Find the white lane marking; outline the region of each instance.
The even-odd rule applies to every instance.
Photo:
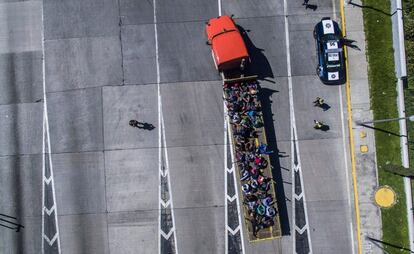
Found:
[[[42,185],[42,207],[44,206],[45,202],[45,183],[44,185],[45,179],[45,118],[43,115],[42,134],[42,178],[43,176]],[[42,212],[42,234],[41,253],[43,254],[44,252],[44,242],[43,238],[44,234],[44,223],[45,219],[43,211]],[[43,114],[44,116],[45,114],[45,109],[44,107]]]
[[[174,232],[175,252],[175,254],[179,254],[178,249],[177,235],[175,231],[175,219],[173,201],[173,197],[170,179],[169,173],[167,179],[168,184],[169,196],[169,200],[171,208],[172,225],[172,229]],[[169,161],[167,148],[165,130],[165,126],[164,119],[162,111],[161,110],[161,115],[163,138],[164,152],[167,172],[169,172],[170,167],[169,166]],[[162,105],[160,105],[160,106],[162,110]],[[161,95],[160,94],[160,99],[161,99]],[[160,104],[161,104],[161,101],[160,100]]]
[[[297,165],[301,180],[301,188],[303,195],[303,199],[304,211],[307,224],[309,226],[309,221],[307,212],[307,208],[305,194],[304,183],[301,169],[301,165],[299,144],[297,140],[297,131],[295,117],[293,98],[293,90],[292,83],[291,64],[290,49],[289,30],[288,16],[287,5],[287,0],[284,0],[284,12],[285,30],[286,52],[287,67],[287,71],[289,90],[290,117],[291,125],[291,138],[292,142],[291,144],[292,164],[294,167],[294,144],[296,144],[296,153],[297,157],[298,165]],[[311,235],[308,229],[309,250],[311,254],[312,254],[312,250]],[[292,202],[293,212],[292,211],[293,217],[292,221],[295,221],[295,207],[294,202]],[[294,254],[296,251],[295,234],[293,234],[293,246]],[[294,170],[292,170],[292,182],[294,183]],[[294,184],[292,184],[292,193],[295,194]]]
[[[162,164],[162,140],[161,135],[162,137],[161,122],[161,103],[160,88],[159,81],[160,83],[159,73],[158,50],[157,24],[156,11],[156,2],[157,1],[153,0],[154,33],[155,43],[156,64],[157,86],[158,120],[158,159],[159,181],[159,201],[162,201],[161,193],[162,191],[162,177],[165,177],[165,173],[163,173]],[[161,228],[161,216],[162,216],[161,212],[162,208],[161,206],[161,202],[159,202],[158,226],[158,253],[162,254],[161,253],[161,239],[160,234],[164,233]]]
[[[235,228],[234,230],[232,229],[227,225],[226,227],[229,232],[233,235],[237,234],[240,230],[240,225]]]
[[[228,221],[228,207],[227,196],[228,198],[227,191],[227,181],[228,181],[227,177],[228,173],[232,173],[232,169],[228,169],[227,156],[227,145],[228,147],[227,138],[227,128],[226,115],[227,113],[225,104],[223,101],[224,115],[224,158],[224,170],[225,168],[224,175],[224,180],[225,198],[224,203],[225,201],[225,226],[226,224],[225,233],[225,254],[228,254],[228,239],[227,235]]]
[[[342,88],[341,86],[337,87],[339,88],[340,112],[341,120],[342,136],[343,146],[345,169],[347,185],[346,183],[348,199],[348,205],[351,209],[351,195],[350,193],[349,182],[348,161],[348,154],[346,150],[346,139],[345,124],[343,106],[343,101]]]
[[[352,214],[351,195],[350,186],[349,186],[351,183],[349,177],[348,158],[348,154],[346,148],[346,141],[345,134],[346,136],[345,127],[344,113],[343,106],[343,101],[342,88],[343,87],[339,86],[339,92],[340,108],[342,135],[343,148],[344,156],[345,169],[346,183],[347,195],[349,211],[349,215],[351,218]],[[355,252],[353,234],[353,225],[351,221],[350,226],[351,224],[350,231],[351,237],[350,242],[352,249],[352,253],[354,254]]]
[[[160,201],[161,205],[165,208],[167,208],[171,203],[170,199],[166,202],[165,202],[161,199]]]
[[[350,224],[351,232],[350,230],[351,237],[352,253],[355,254],[355,249],[353,244],[352,244],[354,241],[353,242],[354,238],[353,229],[353,224],[351,220]]]
[[[55,205],[54,205],[49,209],[45,207],[44,208],[44,212],[46,212],[49,217],[51,214],[55,209]]]
[[[49,246],[52,246],[54,243],[58,238],[58,234],[57,233],[52,237],[54,238],[50,239],[45,235],[43,235],[43,239],[47,242]]]
[[[229,196],[229,195],[225,195],[227,196],[227,200],[230,202],[233,202],[237,197],[237,195],[235,195],[232,197]]]
[[[172,227],[169,233],[166,236],[161,227],[161,210],[160,208],[159,221],[159,232],[167,241],[172,234],[174,235],[175,249],[175,254],[179,253],[178,250],[178,245],[177,238],[175,230],[175,220],[173,204],[173,198],[170,179],[169,172],[169,163],[166,140],[165,133],[165,126],[164,119],[162,111],[162,100],[160,88],[160,76],[159,53],[158,33],[157,28],[157,19],[156,0],[153,0],[153,6],[154,28],[155,44],[156,64],[157,86],[158,110],[158,131],[159,159],[159,194],[160,206],[162,205],[165,207],[170,205],[171,214],[172,220]],[[167,177],[169,200],[165,203],[161,198],[161,177]],[[165,166],[165,171],[162,170],[162,152],[164,146]],[[158,236],[159,244],[159,253],[161,253],[161,240]],[[168,236],[168,238],[165,237]]]
[[[175,229],[173,226],[168,233],[169,234],[164,233],[163,229],[162,231],[161,229],[160,234],[165,238],[163,239],[169,240],[169,239],[174,232],[175,234]]]
[[[221,0],[218,0],[218,8],[219,16],[223,15],[222,14],[222,10],[221,6],[222,4]]]
[[[43,181],[48,185],[51,183],[53,179],[51,178],[53,177],[45,178],[47,177],[43,177]]]
[[[227,138],[229,133],[227,117],[228,117],[227,113],[227,109],[223,101],[224,117],[224,155],[225,177],[225,187],[226,199],[228,198],[227,191],[227,173],[232,173],[233,177],[233,183],[235,186],[235,195],[237,202],[237,209],[239,224],[239,228],[242,222],[239,202],[239,197],[236,178],[233,165],[229,170],[227,164]],[[227,219],[228,214],[227,201],[225,199],[225,224],[227,228],[225,238],[225,253],[228,254],[228,243],[227,230],[234,235],[236,231],[231,230],[228,226],[228,217]],[[244,237],[242,226],[240,229],[240,235],[242,247],[242,253],[245,254]],[[221,0],[218,0],[218,8],[219,16],[223,15],[222,14],[222,10],[221,6],[222,4]],[[233,151],[231,137],[230,141],[231,160],[233,164]],[[214,56],[213,59],[214,61]],[[234,201],[234,196],[233,199]]]
[[[302,234],[306,231],[304,230],[308,230],[309,232],[309,228],[308,224],[307,224],[302,227],[304,228],[299,228],[299,227],[295,225],[295,230],[300,234]]]
[[[61,254],[58,217],[58,211],[56,201],[56,197],[53,178],[53,167],[51,155],[51,148],[49,124],[48,118],[47,103],[46,89],[45,66],[45,54],[44,21],[44,7],[42,3],[41,14],[41,34],[42,56],[42,72],[43,104],[43,120],[42,151],[42,172],[43,176],[42,189],[42,207],[43,205],[42,214],[42,237],[41,250],[44,254],[44,240],[46,240],[50,246],[56,241],[58,246],[58,253]],[[51,241],[45,234],[45,227],[44,229],[45,216],[44,211],[50,216],[48,212],[49,210],[44,206],[45,202],[45,183],[49,185],[51,183],[53,203],[54,204],[52,208],[55,211],[54,216],[55,224],[55,228],[56,232],[54,236]],[[46,179],[45,175],[46,161],[46,152],[50,155],[48,156],[50,176]],[[46,150],[45,145],[45,138],[47,139],[47,143],[48,149]]]
[[[300,195],[298,195],[294,194],[293,196],[295,199],[299,201],[302,197],[303,199],[303,192],[301,192]]]
[[[240,227],[242,224],[242,216],[240,208],[239,190],[237,184],[238,184],[236,176],[235,168],[236,167],[232,166],[233,174],[233,180],[235,191],[237,209],[239,224]],[[230,140],[230,146],[231,160],[233,166],[235,162],[234,157],[233,143],[231,137]],[[246,253],[245,252],[244,240],[244,236],[242,226],[240,232],[240,233],[242,248],[242,254]],[[230,126],[229,118],[226,118],[225,122],[227,123],[227,126]],[[230,132],[229,128],[228,130],[227,128],[228,133]]]
[[[306,222],[309,229],[309,220],[307,210],[306,196],[305,193],[304,182],[301,167],[300,151],[299,147],[299,143],[297,139],[297,133],[295,119],[294,110],[293,99],[293,95],[292,84],[293,83],[289,82],[289,92],[290,94],[291,104],[293,115],[291,115],[291,119],[294,127],[293,130],[294,133],[293,142],[297,143],[296,150],[298,165],[299,170],[298,171],[300,176],[301,182],[301,188],[303,196],[302,195],[303,201],[303,205]],[[312,245],[311,236],[310,230],[308,230],[308,234],[307,234],[309,242],[309,254],[313,253],[312,249]]]
[[[160,173],[162,177],[166,177],[168,175],[168,171],[164,171],[160,170]]]
[[[333,19],[336,20],[337,19],[336,10],[336,0],[332,0],[333,15]]]

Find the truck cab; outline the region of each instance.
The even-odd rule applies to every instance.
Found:
[[[212,55],[216,68],[220,72],[228,71],[238,69],[243,70],[248,62],[250,62],[249,54],[242,36],[233,19],[229,16],[219,16],[219,17],[211,19],[206,23],[206,32],[208,39],[207,44],[211,45]]]

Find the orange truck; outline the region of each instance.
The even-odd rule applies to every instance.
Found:
[[[207,44],[211,45],[213,59],[217,70],[221,72],[236,70],[243,70],[248,62],[250,62],[250,58],[242,36],[234,21],[231,16],[219,16],[219,17],[211,19],[206,23],[206,32],[208,39]]]
[[[250,82],[256,82],[257,76],[245,76],[243,70],[250,61],[248,51],[243,38],[239,30],[231,16],[222,16],[208,20],[206,24],[206,32],[208,39],[207,43],[211,46],[212,56],[216,67],[223,77],[223,86],[230,87],[236,83],[242,86],[246,86]],[[253,225],[246,222],[246,226],[248,233],[249,241],[254,242],[262,240],[279,238],[282,234],[277,204],[276,207],[275,205],[276,215],[273,219],[273,224],[262,229],[257,233]],[[254,141],[256,148],[263,144],[268,144],[264,127],[258,128],[259,136]],[[273,179],[270,163],[268,163],[262,174],[268,179]],[[275,187],[272,183],[268,192],[272,196],[274,201],[277,203]],[[243,210],[244,218],[248,219],[250,217],[249,212],[249,208],[243,204]],[[242,183],[239,172],[241,172],[237,163],[237,177],[240,183]],[[230,127],[231,137],[234,137],[233,133],[235,132],[233,125],[229,124]],[[269,162],[271,160],[267,154],[262,156]],[[224,91],[224,98],[227,100],[230,96]],[[234,152],[236,154],[235,146],[233,146]],[[234,138],[232,138],[234,143]],[[244,201],[244,193],[243,198]]]

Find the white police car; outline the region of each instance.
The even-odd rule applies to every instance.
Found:
[[[345,83],[346,79],[345,62],[345,58],[343,48],[342,38],[342,34],[338,24],[334,21],[328,17],[323,19],[315,26],[313,34],[316,42],[317,55],[318,59],[317,73],[321,80],[325,84],[331,84],[336,85]]]

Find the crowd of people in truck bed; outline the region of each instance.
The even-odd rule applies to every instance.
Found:
[[[229,117],[233,132],[233,137],[235,149],[236,164],[237,162],[243,193],[243,202],[249,212],[245,219],[251,222],[253,234],[257,238],[257,232],[261,229],[273,226],[275,217],[277,212],[275,208],[275,198],[271,195],[270,191],[273,180],[264,173],[268,166],[267,155],[273,152],[268,150],[266,144],[260,142],[261,129],[263,126],[263,117],[261,109],[261,104],[258,98],[258,93],[260,88],[257,81],[245,81],[236,83],[225,83],[223,88]]]

